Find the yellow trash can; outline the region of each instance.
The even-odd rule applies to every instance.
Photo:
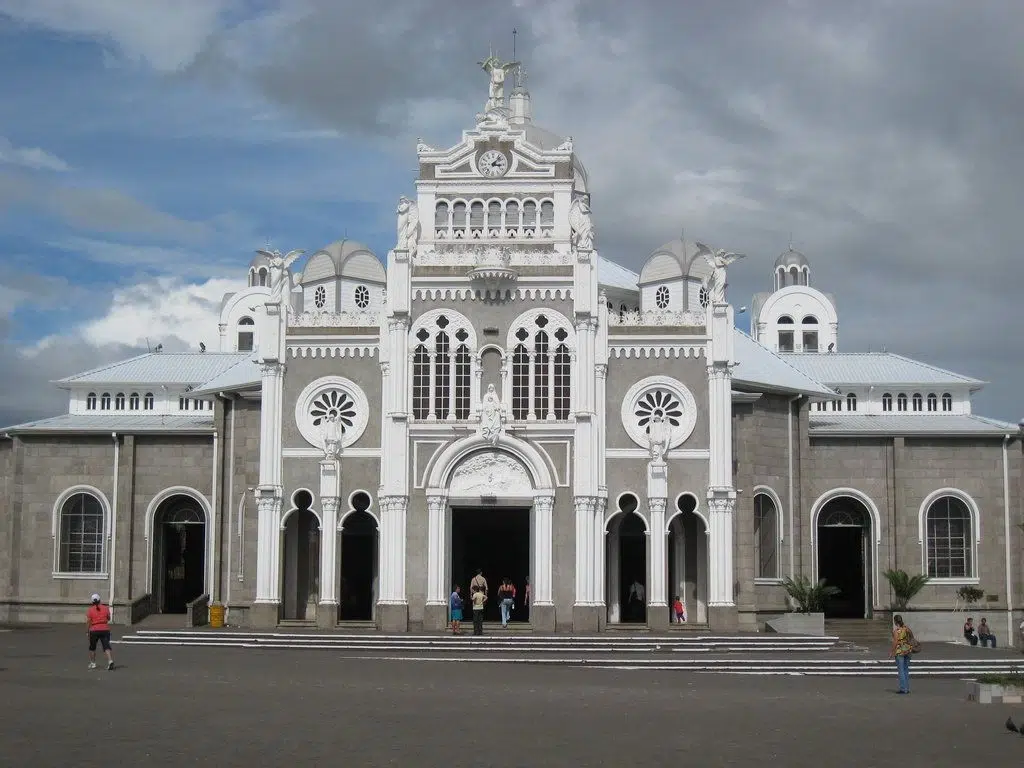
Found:
[[[225,624],[225,608],[222,604],[216,603],[209,606],[209,623],[212,628],[223,628]]]

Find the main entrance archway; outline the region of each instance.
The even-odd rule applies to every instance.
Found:
[[[197,500],[188,495],[172,495],[159,504],[153,516],[152,529],[152,581],[154,604],[160,613],[186,614],[187,604],[204,594],[206,574],[206,523],[205,512]]]
[[[815,539],[817,578],[840,590],[839,594],[829,599],[824,607],[827,618],[869,618],[872,612],[873,598],[874,539],[876,535],[872,511],[862,500],[852,496],[839,494],[816,506]]]

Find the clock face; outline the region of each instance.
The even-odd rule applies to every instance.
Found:
[[[508,171],[508,159],[502,152],[493,149],[485,152],[478,158],[477,165],[480,172],[483,176],[493,178],[502,176]]]

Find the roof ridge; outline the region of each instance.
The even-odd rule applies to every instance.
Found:
[[[788,368],[799,375],[818,385],[822,388],[834,392],[833,388],[813,377],[789,363],[784,357],[752,337],[748,333],[733,325],[733,330],[744,336],[753,343],[759,346],[769,354],[781,362]]]
[[[141,353],[136,356],[113,362],[104,365],[55,380],[51,380],[50,383],[61,383],[73,381],[73,380],[114,368],[143,358],[155,354],[163,354],[151,352]]]
[[[978,379],[963,375],[951,370],[937,366],[929,362],[918,360],[899,353],[886,353],[903,360],[923,366],[937,372],[954,376],[967,382],[978,383],[988,383]]]

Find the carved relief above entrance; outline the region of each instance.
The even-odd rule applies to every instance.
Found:
[[[450,496],[476,497],[493,496],[532,496],[534,492],[533,483],[525,466],[509,454],[499,451],[485,451],[472,455],[459,464],[452,475],[449,492]]]

